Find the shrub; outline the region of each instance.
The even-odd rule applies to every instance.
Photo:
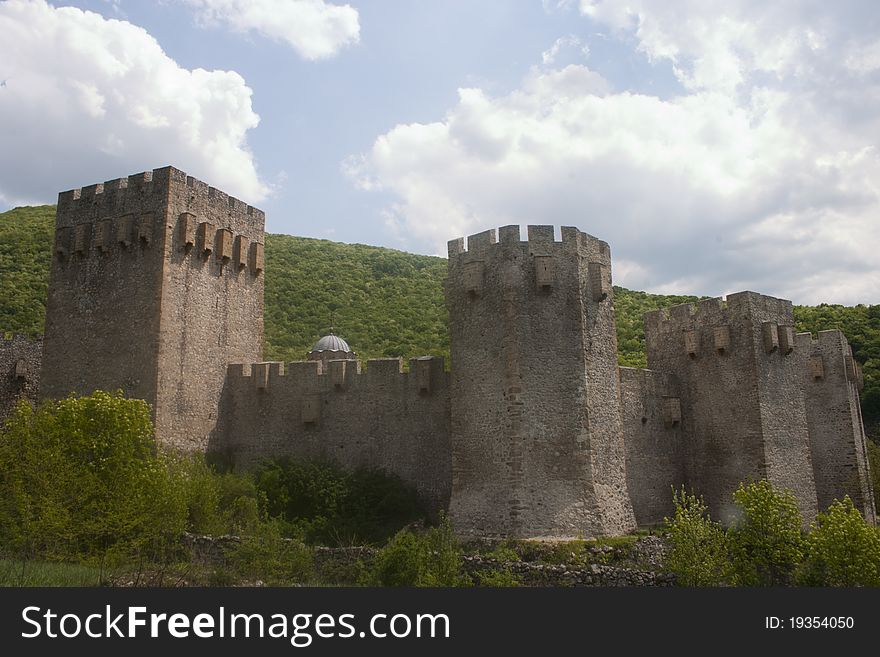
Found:
[[[734,495],[734,500],[743,512],[740,522],[729,533],[736,583],[745,586],[775,586],[791,584],[798,566],[803,558],[802,519],[794,495],[788,491],[776,491],[766,479],[753,483],[740,485]]]
[[[875,508],[880,509],[880,446],[869,438],[866,442],[869,471],[873,486],[875,504]],[[880,439],[880,432],[878,432],[878,439]]]
[[[274,585],[301,583],[307,583],[313,580],[315,576],[313,553],[301,540],[282,537],[278,524],[273,522],[264,522],[254,526],[252,534],[242,537],[238,545],[229,549],[225,556],[231,568],[240,576],[256,578],[267,584]]]
[[[187,508],[187,530],[199,534],[208,534],[225,533],[226,525],[220,511],[220,479],[207,464],[203,456],[179,456],[171,462],[171,473],[183,489]]]
[[[187,503],[184,489],[169,471],[167,459],[156,451],[148,405],[143,401],[124,398],[121,393],[112,394],[98,391],[91,395],[43,403],[36,411],[24,402],[19,405],[0,434],[0,544],[5,551],[22,555],[58,558],[104,554],[134,554],[148,558],[165,558],[177,545],[186,523]]]
[[[347,473],[335,465],[324,463],[302,462],[287,458],[266,463],[254,474],[255,487],[263,497],[266,510],[269,516],[282,521],[288,533],[295,534],[303,533],[308,541],[336,545],[347,545],[359,542],[381,544],[402,527],[424,518],[425,514],[413,489],[405,485],[398,477],[375,470],[362,469]]]
[[[488,557],[493,558],[502,563],[520,562],[521,558],[519,554],[515,549],[513,541],[508,540],[499,544],[492,550],[485,555]]]
[[[383,586],[446,587],[462,586],[468,582],[461,573],[462,550],[454,536],[448,520],[444,516],[439,526],[422,532],[416,532],[409,528],[399,531],[376,557],[368,584]]]
[[[673,489],[673,498],[675,513],[672,519],[666,518],[665,522],[669,533],[670,549],[666,562],[667,568],[676,575],[679,584],[685,586],[717,586],[729,583],[730,577],[730,564],[726,534],[720,525],[710,519],[703,498],[686,492],[683,487],[680,491]]]
[[[480,571],[476,573],[477,585],[484,587],[503,588],[518,587],[522,585],[521,579],[515,574],[511,570],[509,566],[505,566],[495,570]]]
[[[868,524],[848,496],[842,501],[834,501],[825,513],[820,513],[806,540],[806,559],[800,580],[802,584],[813,586],[880,586],[880,530]]]

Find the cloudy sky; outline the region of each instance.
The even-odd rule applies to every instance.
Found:
[[[625,3],[596,0],[349,0],[198,0],[57,2],[0,0],[0,211],[17,205],[53,202],[58,191],[171,164],[268,211],[268,230],[443,255],[447,239],[510,223],[573,225],[611,242],[616,284],[651,291],[718,295],[747,288],[807,303],[880,303],[880,7],[875,1],[631,0]]]

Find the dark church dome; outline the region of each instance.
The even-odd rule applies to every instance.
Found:
[[[351,350],[346,341],[334,334],[332,329],[329,334],[319,339],[314,345],[311,350],[312,353],[318,352],[329,351],[350,352]]]

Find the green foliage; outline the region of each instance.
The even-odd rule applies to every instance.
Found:
[[[873,486],[875,502],[875,508],[880,509],[880,447],[876,443],[869,439],[867,442],[867,452],[869,471]]]
[[[675,511],[673,519],[665,518],[669,534],[670,550],[666,560],[666,567],[677,576],[678,583],[683,586],[717,586],[728,584],[731,578],[729,551],[727,534],[720,525],[710,519],[703,498],[686,492],[684,488],[672,491]]]
[[[483,587],[502,588],[518,587],[522,585],[521,579],[509,569],[508,565],[499,569],[483,571],[476,573],[476,584]]]
[[[54,232],[55,214],[54,205],[53,206],[21,207],[0,214],[0,330],[35,336],[43,333],[48,286],[48,277]]]
[[[487,557],[495,559],[501,563],[519,562],[521,560],[520,556],[508,540],[496,546],[495,548],[486,554]]]
[[[865,386],[861,394],[861,401],[865,424],[870,433],[880,439],[880,305],[859,305],[852,307],[824,304],[813,307],[796,306],[794,310],[796,330],[816,333],[821,330],[838,329],[845,334],[852,347],[855,359],[863,366]]]
[[[182,456],[176,459],[171,459],[169,465],[172,476],[180,482],[184,491],[187,511],[187,530],[199,534],[210,534],[223,533],[225,526],[220,513],[220,479],[207,465],[202,456]]]
[[[743,510],[740,522],[730,530],[730,542],[735,571],[735,582],[740,585],[751,586],[775,586],[791,584],[796,570],[803,558],[802,518],[794,495],[788,491],[776,491],[766,479],[753,483],[741,485],[734,494],[735,503]]]
[[[312,551],[301,540],[283,537],[279,523],[270,521],[256,524],[252,532],[242,537],[238,545],[228,550],[225,556],[232,569],[240,576],[258,579],[267,584],[274,585],[297,583],[308,583],[315,578],[315,567]]]
[[[36,561],[19,561],[0,559],[0,587],[89,587],[100,586],[105,583],[105,575],[100,568],[89,565]]]
[[[271,234],[266,237],[265,306],[265,359],[288,361],[302,359],[316,340],[332,325],[363,358],[432,354],[449,356],[449,339],[442,287],[447,265],[443,258],[410,254],[383,248]],[[22,207],[0,214],[0,330],[39,335],[43,330],[55,206]],[[803,332],[840,328],[852,344],[856,359],[864,365],[865,381],[862,402],[866,426],[873,436],[880,431],[880,305],[847,307],[824,304],[814,307],[795,306],[796,328]],[[646,367],[642,315],[648,311],[699,300],[694,296],[652,294],[615,287],[615,301],[619,365]]]
[[[254,479],[257,489],[264,498],[269,516],[283,520],[296,531],[302,531],[310,542],[315,541],[333,545],[345,545],[364,542],[380,545],[403,526],[426,517],[414,490],[406,485],[396,476],[373,470],[358,470],[347,472],[334,465],[325,463],[302,462],[291,459],[282,459],[267,463],[255,473]]]
[[[617,328],[618,354],[618,363],[622,366],[645,368],[647,364],[645,344],[643,315],[649,311],[666,308],[676,305],[698,301],[701,297],[692,296],[651,294],[639,291],[634,291],[614,286],[614,303]]]
[[[792,493],[776,491],[766,480],[750,484],[741,484],[733,498],[742,511],[741,522],[726,531],[709,519],[703,500],[683,491],[674,493],[675,518],[667,521],[671,550],[666,561],[667,567],[678,576],[679,583],[686,586],[729,584],[744,586],[781,586],[795,583],[813,586],[880,586],[880,529],[868,524],[849,498],[834,502],[825,513],[821,513],[806,535],[801,532],[801,516]]]
[[[444,516],[438,527],[432,527],[421,533],[407,528],[398,532],[376,557],[368,583],[372,585],[385,586],[437,587],[451,587],[467,585],[468,581],[461,573],[462,561],[462,550],[452,531],[449,521]]]
[[[825,513],[820,513],[806,540],[806,559],[800,579],[803,584],[814,586],[880,586],[880,529],[867,524],[848,496],[842,501],[834,501]]]
[[[119,393],[96,392],[88,397],[71,397],[55,402],[46,402],[35,411],[25,403],[21,403],[0,434],[0,547],[8,553],[53,558],[113,553],[147,555],[156,559],[173,547],[185,528],[187,509],[186,494],[180,481],[172,476],[165,457],[156,453],[148,406],[141,400],[126,399]]]
[[[326,333],[332,324],[362,358],[426,355],[448,355],[449,347],[446,312],[441,283],[446,273],[446,261],[442,258],[410,254],[389,249],[280,235],[266,235],[265,307],[266,357],[275,360],[301,360],[317,339]]]

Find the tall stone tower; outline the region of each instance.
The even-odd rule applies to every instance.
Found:
[[[86,395],[97,389],[122,391],[151,404],[158,438],[163,444],[189,451],[204,449],[216,424],[219,400],[228,362],[260,360],[263,331],[263,265],[264,213],[170,166],[59,194],[47,309],[40,396],[58,398],[73,392]]]
[[[790,490],[795,495],[806,522],[814,518],[818,509],[804,391],[804,362],[796,346],[792,302],[750,292],[730,294],[724,302],[720,297],[645,314],[645,333],[649,368],[674,374],[680,382],[682,436],[685,441],[684,474],[689,486],[703,495],[713,517],[730,525],[739,512],[731,496],[740,483],[766,478],[777,488]]]
[[[446,289],[451,341],[451,408],[452,486],[450,515],[457,533],[525,537],[568,537],[622,534],[636,527],[626,483],[614,314],[612,300],[610,249],[607,244],[574,228],[562,227],[562,242],[555,242],[553,226],[529,226],[527,242],[520,241],[519,226],[506,226],[498,232],[491,230],[467,238],[450,241]]]
[[[804,386],[813,468],[820,510],[824,510],[835,500],[841,500],[848,495],[867,520],[876,524],[877,513],[867,454],[867,447],[859,399],[859,389],[863,384],[863,375],[844,334],[838,330],[819,331],[815,339],[810,333],[797,334],[796,339],[799,356],[803,360]]]

